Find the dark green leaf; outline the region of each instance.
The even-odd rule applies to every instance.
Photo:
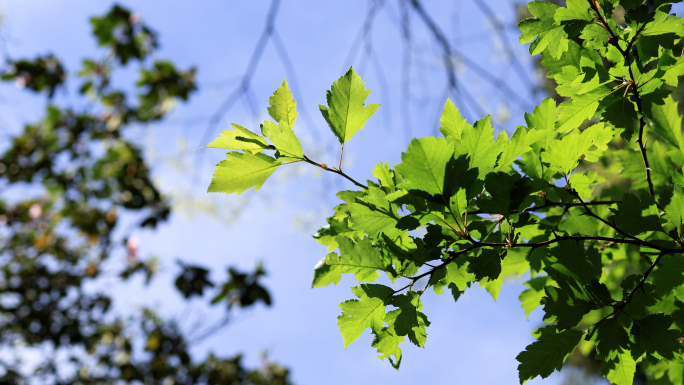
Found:
[[[623,195],[622,203],[617,204],[617,210],[615,210],[615,215],[610,218],[619,228],[631,235],[638,235],[650,231],[662,231],[662,227],[660,221],[657,208],[646,198],[641,201],[632,193]]]
[[[663,359],[673,359],[675,354],[680,351],[682,334],[680,330],[670,329],[673,324],[672,317],[662,314],[652,314],[643,319],[633,321],[632,333],[636,342],[632,348],[632,355],[636,360],[644,353],[655,361]]]
[[[475,280],[481,280],[488,277],[491,280],[496,280],[502,272],[501,263],[501,256],[499,250],[489,249],[484,249],[478,256],[474,257],[468,258],[469,263],[468,268],[475,276]]]
[[[541,335],[537,341],[527,346],[525,351],[521,352],[516,358],[520,363],[518,367],[520,382],[521,384],[537,376],[544,378],[548,377],[555,370],[561,370],[567,356],[573,351],[580,341],[584,333],[576,330],[570,329],[556,333],[554,326],[548,326],[541,330]]]
[[[422,310],[422,304],[420,300],[420,296],[417,292],[409,291],[404,294],[393,297],[391,303],[399,309],[391,312],[398,312],[393,326],[396,331],[397,335],[404,336],[408,336],[409,340],[417,346],[423,347],[427,336],[426,329],[430,324],[427,318],[420,310]]]
[[[617,315],[604,320],[604,321],[595,326],[595,333],[592,338],[596,340],[597,348],[597,352],[603,359],[614,360],[622,350],[629,348],[629,336],[625,327],[619,319],[621,317],[627,318],[625,315]]]

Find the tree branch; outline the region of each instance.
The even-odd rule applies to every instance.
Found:
[[[329,167],[325,164],[321,164],[314,161],[309,158],[305,155],[304,156],[303,161],[318,167],[324,170],[332,172],[342,176],[347,179],[353,183],[357,186],[363,189],[367,189],[368,187],[358,182],[345,173],[341,170],[333,167]]]

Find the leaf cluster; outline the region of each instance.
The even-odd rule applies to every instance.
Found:
[[[315,238],[330,251],[315,267],[313,287],[339,283],[342,274],[352,274],[361,285],[351,288],[356,298],[342,303],[338,323],[346,347],[369,329],[379,356],[398,368],[402,358],[399,344],[407,340],[423,348],[429,323],[420,299],[430,290],[439,295],[448,289],[455,300],[476,283],[496,298],[505,276],[527,276],[527,289],[519,296],[526,315],[541,307],[546,325],[534,333],[537,340],[518,355],[520,383],[559,370],[572,352],[594,355],[601,363],[601,374],[615,384],[631,384],[637,368],[651,380],[681,385],[684,296],[684,192],[682,120],[671,91],[684,73],[680,42],[684,36],[684,21],[671,13],[671,2],[662,1],[568,0],[564,6],[538,0],[528,4],[532,17],[519,23],[521,44],[530,43],[530,55],[539,55],[563,102],[546,99],[524,117],[527,125],[496,135],[489,116],[471,123],[462,118],[456,106],[447,99],[440,122],[441,136],[413,139],[395,167],[380,162],[372,172],[377,179],[361,183],[340,170],[344,146],[378,108],[364,102],[370,92],[352,69],[334,83],[326,95],[327,106],[320,106],[321,113],[341,145],[340,166],[330,167],[307,158],[293,132],[295,104],[285,81],[271,98],[269,112],[275,122],[264,122],[261,136],[237,125],[206,147],[233,149],[218,166],[208,191],[240,194],[253,186],[257,191],[276,169],[288,163],[305,162],[342,176],[361,189],[336,194],[342,201]],[[619,24],[611,17],[617,7],[625,11],[624,24]]]

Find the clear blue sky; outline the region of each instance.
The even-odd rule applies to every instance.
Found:
[[[425,312],[431,321],[425,350],[405,343],[402,367],[398,372],[377,357],[368,332],[345,351],[336,323],[337,304],[352,297],[353,280],[344,278],[339,286],[311,290],[312,268],[327,252],[309,236],[332,211],[335,191],[354,187],[332,175],[320,175],[299,164],[267,181],[260,193],[248,192],[239,197],[205,194],[215,164],[225,156],[220,150],[204,150],[203,163],[196,163],[196,153],[210,117],[235,86],[235,78],[243,73],[264,24],[269,1],[233,2],[215,0],[198,2],[157,0],[141,2],[121,1],[160,33],[161,47],[154,58],[173,60],[180,68],[198,66],[199,91],[190,103],[179,105],[169,118],[150,129],[132,130],[155,161],[153,173],[167,193],[174,197],[180,213],[154,233],[139,232],[143,256],[160,256],[162,273],[150,288],[138,283],[115,286],[118,310],[128,311],[136,304],[149,304],[168,316],[182,314],[188,330],[197,319],[217,319],[220,314],[197,303],[187,307],[170,291],[177,258],[214,267],[214,280],[221,281],[226,267],[233,264],[247,270],[261,260],[270,274],[266,282],[275,300],[274,306],[238,313],[229,327],[194,348],[199,355],[211,350],[228,356],[243,351],[247,363],[258,366],[260,351],[268,351],[270,358],[292,369],[293,380],[298,384],[518,384],[515,356],[534,340],[528,333],[541,324],[541,312],[535,311],[528,322],[516,298],[524,287],[519,282],[505,283],[497,303],[482,289],[471,289],[456,303],[446,294],[439,297],[430,292],[424,296]],[[396,164],[411,137],[435,134],[436,113],[444,102],[441,54],[431,43],[420,21],[414,18],[415,50],[410,92],[414,107],[407,111],[401,102],[401,31],[397,25],[400,9],[393,0],[380,12],[373,31],[373,57],[366,61],[361,53],[348,59],[368,8],[366,0],[343,1],[283,0],[276,24],[278,35],[287,50],[298,80],[294,98],[311,113],[309,120],[300,112],[298,133],[305,137],[305,152],[314,153],[319,161],[334,165],[338,153],[333,138],[320,115],[315,113],[332,81],[353,64],[373,91],[368,101],[382,103],[381,109],[345,149],[345,170],[359,180],[371,178],[370,169],[380,160]],[[90,34],[89,16],[103,14],[111,5],[111,1],[39,1],[14,0],[1,2],[4,18],[0,27],[5,41],[2,53],[16,59],[52,52],[61,57],[72,73],[78,69],[82,58],[102,56]],[[493,113],[498,129],[509,129],[522,122],[523,110],[517,105],[534,101],[506,60],[504,50],[486,19],[470,0],[429,2],[428,11],[467,57],[520,91],[524,101],[516,103],[459,61],[461,87],[468,90],[483,110]],[[288,74],[273,46],[269,44],[254,76],[252,97],[259,107],[255,118],[245,102],[237,102],[210,137],[234,122],[253,128],[266,117],[266,98]],[[22,123],[40,119],[44,100],[4,84],[0,88],[0,135],[16,132]],[[506,33],[529,78],[534,78],[526,49],[517,45],[517,31],[511,30]],[[499,18],[511,24],[515,8],[511,1],[487,0]],[[59,104],[74,103],[78,96],[73,88],[56,96]],[[135,67],[120,73],[121,82],[135,80]],[[472,121],[478,118],[472,107],[463,113]],[[561,377],[531,383],[558,384]],[[510,119],[504,119],[507,105]]]

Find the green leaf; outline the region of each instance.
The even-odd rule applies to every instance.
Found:
[[[569,179],[569,184],[573,190],[577,192],[584,201],[591,200],[593,189],[593,187],[606,180],[594,172],[590,171],[586,171],[583,173],[573,173]]]
[[[593,281],[590,285],[586,285],[574,280],[559,280],[557,288],[553,286],[545,286],[545,292],[546,294],[542,301],[544,305],[544,320],[548,322],[555,321],[559,330],[569,329],[577,325],[588,312],[611,305],[611,300],[610,295],[604,284]],[[554,274],[553,278],[558,278]]]
[[[460,145],[455,146],[455,153],[457,158],[460,155],[467,155],[470,159],[470,168],[478,168],[480,179],[484,179],[485,176],[494,169],[497,159],[501,153],[504,146],[504,142],[508,142],[504,131],[495,142],[494,139],[494,129],[491,125],[491,119],[489,115],[476,122],[472,128],[468,126],[463,133]]]
[[[485,180],[485,187],[489,196],[484,196],[478,200],[478,207],[485,212],[492,214],[501,214],[506,218],[510,218],[512,212],[518,210],[518,206],[536,189],[530,184],[530,179],[526,178],[521,178],[520,174],[509,174],[502,172],[488,174]]]
[[[682,139],[682,117],[679,115],[677,102],[669,95],[665,100],[664,105],[656,104],[652,105],[650,119],[653,124],[653,131],[663,138],[669,143],[676,148],[684,150],[684,142]]]
[[[597,110],[599,103],[606,95],[612,91],[612,88],[606,85],[601,85],[594,89],[581,95],[574,96],[570,101],[563,102],[559,107],[559,115],[557,123],[557,130],[561,133],[565,133],[577,128],[587,119],[591,118]]]
[[[623,195],[622,203],[617,205],[617,210],[614,210],[615,215],[608,219],[613,221],[617,227],[630,234],[635,236],[650,231],[663,231],[656,206],[650,202],[646,196],[642,202],[632,193]]]
[[[550,54],[555,58],[560,58],[562,53],[568,49],[568,37],[562,26],[555,24],[554,16],[559,7],[553,3],[541,1],[534,1],[528,4],[528,9],[535,18],[529,18],[519,22],[518,27],[522,33],[519,39],[520,44],[532,42],[529,49],[530,55],[535,55],[541,52],[548,47]]]
[[[599,158],[607,149],[607,145],[612,139],[615,133],[611,127],[606,127],[602,122],[589,127],[580,133],[579,130],[575,130],[561,139],[552,142],[548,151],[542,153],[542,161],[549,164],[550,168],[554,169],[566,175],[572,172],[578,164],[581,159],[592,162],[596,162]]]
[[[545,176],[549,171],[548,167],[542,163],[541,154],[541,148],[538,146],[531,151],[522,154],[522,159],[515,160],[515,164],[520,168],[521,172],[534,180],[543,181],[547,180]]]
[[[391,304],[399,308],[389,313],[398,313],[395,319],[394,328],[399,336],[407,336],[412,343],[419,347],[423,347],[427,336],[426,328],[430,323],[425,315],[419,310],[422,310],[422,304],[420,300],[420,293],[409,291],[406,293],[392,297]]]
[[[538,276],[529,280],[524,284],[529,288],[520,293],[519,300],[521,303],[521,307],[525,310],[526,319],[529,319],[529,314],[540,306],[542,298],[545,296],[544,286],[548,283],[549,277],[547,276]]]
[[[394,327],[395,321],[400,312],[396,311],[390,311],[385,316],[385,322],[390,326],[383,327],[381,331],[375,334],[372,346],[376,348],[379,355],[377,356],[383,360],[387,358],[395,369],[398,369],[400,365],[402,356],[401,350],[398,345],[405,340],[405,336],[398,335]]]
[[[656,76],[660,77],[664,82],[672,86],[677,87],[679,77],[684,75],[684,56],[675,57],[671,56],[667,51],[660,56],[658,63],[658,72]]]
[[[557,106],[555,100],[546,97],[540,104],[541,105],[535,107],[532,114],[525,113],[525,119],[530,129],[534,128],[540,131],[551,131],[555,129],[555,125],[558,114]]]
[[[423,191],[432,195],[440,195],[444,194],[445,175],[448,161],[453,157],[453,147],[444,138],[427,137],[419,139],[413,139],[410,144],[406,152],[402,153],[402,163],[394,167],[402,176],[405,181],[399,185],[403,189]]]
[[[601,367],[601,374],[605,376],[612,384],[621,385],[632,385],[634,382],[634,375],[636,371],[636,362],[628,350],[622,350],[613,361],[604,361]]]
[[[673,325],[672,317],[662,314],[652,314],[643,319],[633,321],[632,333],[634,336],[635,344],[632,348],[632,355],[635,359],[646,353],[647,357],[651,357],[656,361],[662,359],[673,359],[675,353],[680,351],[681,347],[679,340],[682,336],[681,331],[669,328]]]
[[[641,33],[641,36],[649,36],[665,34],[674,34],[678,36],[684,35],[684,21],[680,18],[673,15],[669,15],[669,13],[671,6],[666,6],[656,10],[654,19],[648,23]]]
[[[223,192],[228,194],[235,193],[239,195],[246,190],[253,187],[257,192],[266,180],[281,164],[271,157],[260,153],[254,154],[247,152],[243,153],[237,152],[229,152],[225,155],[229,158],[218,163],[211,183],[207,192]]]
[[[366,328],[370,328],[376,335],[382,331],[386,304],[394,292],[391,288],[382,285],[372,284],[365,284],[359,286],[353,287],[352,291],[359,299],[342,302],[339,306],[343,313],[338,318],[337,323],[343,338],[345,349],[362,334]]]
[[[657,109],[658,107],[663,105],[668,97],[672,92],[668,88],[664,86],[663,82],[658,79],[655,79],[641,87],[641,95],[643,110],[646,116],[653,116],[653,109]],[[650,85],[653,89],[647,89]]]
[[[437,253],[434,249],[427,249],[421,239],[414,239],[407,235],[400,238],[396,241],[383,234],[382,237],[393,260],[395,266],[398,273],[405,275],[411,276],[417,273],[418,269],[426,263],[432,260],[439,258],[441,253]]]
[[[593,21],[593,13],[590,13],[590,8],[588,3],[584,0],[567,0],[565,7],[562,7],[557,10],[554,17],[555,21],[559,23],[578,20],[589,21]]]
[[[606,47],[606,43],[611,36],[609,32],[601,25],[594,23],[585,26],[582,30],[580,37],[584,42],[585,47],[600,50]]]
[[[348,72],[333,83],[330,90],[326,92],[326,99],[328,106],[319,105],[320,111],[331,129],[342,145],[349,140],[350,140],[357,131],[363,128],[367,120],[377,111],[379,104],[374,104],[364,105],[365,101],[371,91],[366,89],[363,82],[357,73],[351,67]]]
[[[670,293],[678,287],[684,284],[684,255],[678,254],[666,254],[657,265],[656,269],[651,272],[650,276],[655,284],[655,293],[659,298]]]
[[[540,330],[541,334],[537,341],[527,346],[525,351],[521,352],[516,358],[520,363],[518,367],[520,382],[521,384],[537,376],[544,378],[548,377],[555,370],[561,370],[567,356],[573,351],[580,341],[584,333],[580,331],[571,329],[556,333],[554,326],[548,326]]]
[[[284,122],[288,128],[293,128],[298,115],[296,108],[297,104],[293,97],[288,85],[287,80],[284,79],[281,85],[269,98],[269,104],[268,111],[270,116],[279,124]]]
[[[501,288],[503,282],[503,278],[501,275],[496,279],[492,280],[488,278],[485,278],[479,282],[480,287],[483,288],[490,294],[494,301],[497,301]]]
[[[491,280],[496,280],[502,272],[501,261],[501,256],[499,250],[489,249],[485,249],[477,256],[468,258],[469,263],[468,268],[475,276],[475,280],[481,280],[488,277]]]
[[[238,150],[243,150],[252,153],[256,153],[264,150],[271,149],[265,139],[261,136],[253,133],[247,129],[234,123],[232,125],[235,130],[225,130],[221,132],[221,136],[217,138],[212,142],[201,148],[214,148]]]
[[[673,194],[669,204],[665,207],[666,218],[673,224],[674,224],[680,236],[684,236],[684,228],[683,224],[684,220],[684,185],[675,184],[673,187]]]
[[[563,73],[568,76],[559,85],[558,92],[573,98],[579,95],[592,91],[613,80],[601,61],[597,63],[591,55],[583,54],[580,59],[579,68],[571,67],[563,68]],[[560,91],[562,87],[565,91]],[[558,76],[556,79],[560,80]]]
[[[595,56],[597,60],[595,61],[601,61],[600,55],[594,51],[583,47],[572,40],[568,40],[568,49],[559,58],[553,56],[547,51],[543,51],[541,55],[542,56],[542,60],[541,64],[549,70],[547,77],[554,78],[557,76],[562,75],[563,70],[567,67],[579,67],[580,60],[582,56]]]
[[[467,268],[468,265],[464,263],[460,265],[454,262],[452,262],[447,265],[446,270],[446,274],[444,278],[446,285],[452,285],[456,286],[459,291],[464,291],[468,286],[474,278],[474,274],[470,273]]]
[[[324,287],[330,285],[331,283],[337,285],[340,281],[341,275],[344,271],[343,266],[339,265],[329,265],[325,262],[327,258],[324,257],[318,262],[314,268],[314,278],[312,283],[312,287]]]
[[[600,103],[602,109],[601,116],[607,121],[615,127],[624,130],[622,133],[622,137],[629,141],[635,133],[636,127],[637,112],[635,104],[631,101],[629,97],[623,97],[620,90],[603,99]]]
[[[394,170],[390,169],[388,161],[383,163],[378,163],[372,171],[373,176],[377,178],[382,186],[389,188],[392,193],[396,190],[396,185],[401,182],[400,178],[395,174]]]
[[[672,172],[677,166],[668,155],[668,151],[671,147],[655,140],[649,140],[647,150],[649,165],[652,171],[651,178],[657,193],[660,193],[660,189],[670,184],[672,180]],[[621,164],[624,170],[620,173],[620,176],[631,179],[631,189],[635,191],[640,190],[648,191],[648,185],[642,156],[636,145],[630,148],[613,152],[616,158],[622,161]]]
[[[284,161],[299,160],[303,159],[303,153],[301,144],[291,128],[287,125],[286,121],[282,121],[278,126],[273,122],[269,121],[265,121],[262,126],[262,134],[269,139],[275,146],[277,151],[276,156],[279,161]]]
[[[458,110],[450,99],[447,99],[440,120],[441,125],[439,129],[446,139],[450,138],[457,141],[460,141],[462,133],[467,125],[466,119],[462,118]]]
[[[625,315],[620,315],[611,317],[595,325],[592,338],[596,340],[597,353],[605,359],[613,360],[617,357],[619,353],[628,348],[630,343],[629,336],[622,323],[619,319],[620,317],[627,318]]]
[[[530,265],[526,258],[529,251],[518,248],[514,248],[512,249],[508,249],[502,258],[501,269],[501,277],[505,278],[515,276],[516,278],[522,276],[526,272],[530,270]]]
[[[328,252],[338,248],[338,245],[335,239],[338,235],[343,235],[349,238],[356,236],[361,238],[364,234],[364,232],[352,229],[349,219],[348,204],[343,204],[335,207],[335,214],[331,217],[327,218],[328,225],[324,226],[318,230],[314,237],[316,241],[323,245],[328,246]]]
[[[589,284],[593,281],[597,281],[601,277],[602,269],[601,256],[593,245],[584,246],[586,245],[570,240],[564,240],[557,243],[555,247],[548,249],[548,253],[544,262],[547,266],[546,271],[557,281],[565,280],[563,277],[567,277],[585,284]],[[563,278],[557,275],[562,273]]]
[[[563,217],[563,218],[558,226],[558,230],[565,232],[569,235],[577,235],[598,234],[603,227],[602,223],[587,214],[583,207],[577,206],[568,208],[567,212],[567,216]],[[594,212],[600,216],[607,213],[609,211],[602,208],[600,208]],[[573,174],[577,176],[582,174]],[[602,212],[595,212],[600,210]]]
[[[371,282],[375,281],[379,276],[378,271],[385,271],[391,274],[396,275],[393,268],[383,257],[368,237],[361,240],[357,239],[354,241],[344,236],[338,236],[336,240],[339,246],[340,252],[339,256],[335,253],[331,253],[326,256],[326,264],[332,266],[339,266],[343,273],[353,273],[356,279],[360,282],[366,281]]]
[[[362,231],[373,236],[383,233],[393,238],[400,235],[401,231],[396,227],[398,222],[397,207],[388,201],[385,193],[382,189],[373,186],[369,186],[367,195],[357,198],[355,202],[348,205],[348,208],[352,229]]]
[[[524,126],[518,126],[509,143],[505,143],[502,154],[498,160],[497,165],[494,171],[500,171],[507,168],[512,165],[516,158],[532,150],[531,145],[540,141],[541,140],[546,138],[547,134],[546,132],[530,129],[528,132]]]
[[[623,311],[633,319],[638,319],[646,317],[648,310],[647,308],[656,304],[658,298],[655,294],[655,285],[647,282],[642,285],[638,290],[632,292],[642,277],[643,276],[634,274],[624,279],[620,286],[623,288],[623,294],[622,298],[628,298],[631,294],[631,299],[628,304],[624,307]]]

